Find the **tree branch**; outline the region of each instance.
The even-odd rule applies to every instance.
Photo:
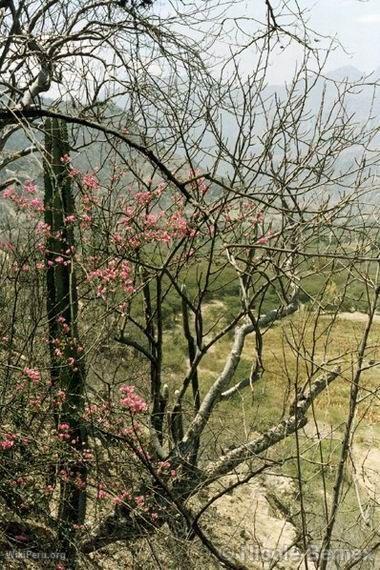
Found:
[[[144,146],[133,141],[125,135],[120,132],[116,129],[102,125],[98,123],[79,117],[74,117],[64,113],[51,111],[46,109],[37,108],[19,109],[3,109],[0,109],[0,120],[11,122],[28,119],[47,117],[60,119],[66,122],[87,127],[115,137],[127,144],[131,148],[137,151],[150,160],[150,162],[156,166],[169,181],[173,183],[176,187],[185,197],[188,201],[194,203],[193,197],[186,188],[186,183],[182,183],[175,177],[167,166],[156,156],[154,152]]]
[[[255,325],[250,323],[237,328],[235,332],[235,338],[232,349],[222,372],[210,389],[204,398],[198,412],[187,431],[180,445],[181,452],[186,454],[191,445],[199,437],[207,423],[211,413],[216,404],[222,397],[223,392],[226,390],[237,369],[245,343],[245,339],[247,335],[255,331],[257,327],[263,328],[268,326],[277,320],[281,319],[295,312],[299,306],[298,291],[293,297],[290,303],[284,307],[274,309],[261,317]]]
[[[122,344],[133,348],[142,354],[150,361],[155,364],[156,360],[153,355],[140,344],[138,342],[128,338],[123,334],[122,333],[118,336],[114,337],[116,341]]]
[[[245,461],[260,454],[282,440],[295,432],[307,423],[306,412],[318,395],[330,385],[340,374],[340,368],[338,367],[333,370],[324,374],[313,383],[305,397],[295,408],[295,413],[272,428],[253,441],[247,443],[236,448],[229,452],[217,461],[212,463],[207,466],[204,472],[207,478],[213,480],[229,472]]]

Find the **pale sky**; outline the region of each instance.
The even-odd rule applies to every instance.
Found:
[[[326,69],[331,70],[345,66],[354,66],[364,73],[368,73],[380,68],[380,0],[297,0],[300,8],[309,10],[309,24],[312,29],[324,35],[337,37],[345,49],[337,49],[330,55]],[[297,56],[297,51],[295,47],[286,51],[281,57],[281,61],[273,62],[271,69],[271,80],[276,83],[284,81],[292,74]],[[288,0],[290,7],[295,4],[294,0]],[[264,0],[251,0],[255,4]],[[276,0],[271,3],[276,7]],[[319,47],[324,44],[318,43]]]
[[[337,48],[330,55],[326,68],[326,72],[347,66],[353,66],[366,75],[377,69],[380,79],[380,0],[287,0],[288,6],[292,8],[298,3],[300,10],[308,10],[309,27],[317,32],[326,36],[336,36],[346,49]],[[265,0],[208,0],[209,6],[214,7],[213,14],[226,10],[228,11],[222,15],[228,19],[239,18],[239,24],[244,28],[244,16],[248,16],[246,23],[246,41],[254,24],[251,19],[257,19],[265,24],[266,20]],[[283,51],[279,50],[273,55],[267,79],[270,84],[280,84],[293,78],[296,65],[302,58],[303,49],[294,44]],[[223,60],[228,57],[232,39],[225,33],[213,49],[215,54]],[[152,9],[153,14],[164,18],[173,14],[171,7],[171,0],[157,0]],[[241,71],[246,74],[251,73],[255,66],[255,59],[252,52],[245,52],[241,62]],[[183,0],[184,10],[197,14],[196,5],[200,7],[208,4],[202,0]],[[176,30],[193,38],[197,32],[179,24]],[[161,75],[161,67],[153,62],[148,71],[154,75]],[[327,40],[314,44],[322,48],[327,46],[331,43]],[[50,91],[50,96],[59,95],[54,85]],[[204,31],[208,29],[208,24],[203,21],[201,27]],[[276,6],[280,0],[271,0],[276,13]],[[180,0],[173,0],[176,5],[181,5]]]
[[[329,67],[334,68],[346,65],[352,65],[365,72],[369,72],[380,67],[380,0],[317,0],[313,1],[307,0],[301,0],[300,5],[311,6],[312,14],[311,24],[323,33],[332,35],[336,34],[349,53],[337,52],[332,54]]]
[[[354,66],[364,73],[368,73],[380,67],[380,0],[298,0],[299,9],[309,11],[309,27],[326,36],[336,36],[347,50],[337,49],[331,54],[326,69],[331,70],[345,66]],[[294,46],[279,53],[273,61],[268,77],[271,83],[280,83],[292,77],[296,62],[300,56],[301,50]],[[227,16],[256,18],[265,22],[266,13],[264,0],[237,0],[231,3]],[[154,6],[163,16],[170,6],[170,0],[159,0]],[[219,44],[220,55],[228,54],[228,40],[226,36],[224,46]],[[245,71],[249,71],[249,65],[255,65],[248,54],[243,66]],[[224,5],[223,0],[210,0],[210,5]],[[184,5],[193,6],[200,0],[186,0]],[[293,9],[296,5],[296,0],[287,0],[288,6]],[[279,0],[272,0],[272,4],[275,11]],[[314,44],[323,47],[324,43]],[[227,0],[225,5],[230,4]]]
[[[341,43],[343,47],[336,49],[330,54],[326,68],[327,72],[345,66],[352,66],[365,73],[370,73],[376,69],[380,70],[380,0],[298,0],[299,7],[309,9],[309,24],[312,29],[326,36],[335,36]],[[271,82],[280,83],[292,75],[299,50],[294,47],[288,50],[280,57],[280,61],[274,62],[271,66]],[[317,46],[324,46],[323,41]],[[295,0],[289,0],[290,5]],[[252,0],[256,2],[262,0]]]

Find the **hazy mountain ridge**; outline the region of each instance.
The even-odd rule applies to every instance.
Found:
[[[370,126],[377,126],[380,116],[380,98],[375,85],[376,78],[380,78],[380,66],[370,77],[353,66],[346,66],[328,72],[317,79],[315,84],[308,94],[306,103],[305,112],[310,116],[309,121],[311,132],[314,118],[323,100],[326,114],[329,112],[338,94],[337,84],[353,84],[345,98],[346,113],[352,122],[360,125],[369,120]],[[72,132],[73,156],[77,167],[84,171],[95,169],[102,167],[104,176],[108,175],[106,144],[104,137],[98,133],[94,136],[91,132],[93,142],[89,143],[88,130],[74,126]],[[0,173],[0,181],[12,177],[39,179],[41,175],[41,166],[39,152],[11,164]],[[226,111],[220,110],[221,129],[220,133],[226,143],[232,146],[240,134],[236,117]],[[267,98],[268,114],[272,114],[274,97],[284,102],[288,96],[289,87],[282,85],[268,85],[264,92]],[[5,147],[5,153],[17,151],[28,146],[32,143],[21,129],[11,136]],[[213,152],[207,153],[200,151],[196,160],[201,168],[207,169],[213,161]],[[344,169],[361,151],[354,148],[339,160],[339,167]],[[254,136],[258,140],[266,129],[264,117],[257,117],[254,124]],[[209,149],[216,148],[218,143],[210,132],[205,132],[201,146]],[[124,116],[124,109],[113,105],[102,117],[107,121],[107,115]],[[138,124],[134,124],[129,131],[138,140],[147,134],[143,130],[139,130]],[[42,138],[35,129],[37,146],[42,143]],[[178,147],[176,153],[179,160],[185,153]],[[298,93],[303,94],[304,86],[301,80]],[[220,172],[224,175],[230,169],[221,167]],[[44,106],[49,107],[52,102],[45,98]],[[261,147],[259,143],[256,151],[260,152]],[[164,139],[164,128],[160,136]],[[380,144],[380,137],[374,141]],[[64,109],[70,114],[70,108]],[[139,132],[144,133],[140,138]]]

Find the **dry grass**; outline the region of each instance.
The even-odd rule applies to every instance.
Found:
[[[330,369],[339,364],[343,373],[318,399],[309,414],[308,435],[318,429],[324,433],[328,432],[333,439],[340,440],[348,411],[350,388],[357,365],[358,351],[365,326],[363,319],[349,320],[323,315],[317,319],[313,313],[303,310],[295,315],[277,324],[264,333],[264,374],[260,381],[219,405],[210,423],[205,442],[214,441],[212,448],[216,455],[231,443],[250,439],[254,433],[265,430],[286,415],[298,387],[306,386],[309,378],[314,379],[321,371]],[[374,322],[371,332],[364,362],[369,367],[362,372],[360,397],[363,402],[359,405],[356,421],[357,429],[356,440],[369,444],[379,436],[380,404],[377,396],[380,389],[378,366],[369,364],[380,360],[380,323]],[[187,369],[186,348],[180,329],[176,326],[167,342],[166,358],[164,364],[165,376],[174,391]],[[202,361],[199,371],[201,391],[205,392],[223,368],[226,356],[232,345],[232,335],[217,343]],[[248,376],[255,353],[255,340],[253,334],[247,340],[235,380],[238,381]],[[208,316],[211,323],[223,317],[223,308],[211,305]]]

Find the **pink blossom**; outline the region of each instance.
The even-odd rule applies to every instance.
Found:
[[[139,237],[135,236],[128,239],[128,244],[132,249],[136,249],[140,247],[141,243],[141,239]]]
[[[33,382],[39,382],[41,378],[41,374],[40,373],[37,369],[33,369],[26,367],[23,369],[23,373]]]
[[[24,191],[30,194],[35,194],[37,190],[37,188],[36,184],[32,181],[27,181],[24,185]]]
[[[120,494],[113,498],[113,503],[116,504],[120,504],[124,502],[129,501],[131,500],[131,496],[128,492],[124,492]]]
[[[69,171],[69,176],[72,177],[78,176],[80,174],[80,170],[77,168],[71,167]]]
[[[66,394],[63,390],[59,390],[56,395],[56,402],[55,400],[56,405],[59,405],[63,403],[66,399]]]
[[[6,440],[4,441],[0,441],[0,448],[4,450],[7,450],[13,447],[14,443],[14,441],[12,440]]]
[[[66,432],[70,430],[70,426],[67,422],[63,422],[58,425],[57,428],[59,431]]]
[[[2,196],[7,199],[13,197],[15,193],[15,189],[12,187],[8,187],[10,188],[7,188],[3,191]]]
[[[168,461],[160,461],[158,464],[158,472],[161,473],[161,472],[166,470],[170,468],[171,466],[170,462]]]
[[[105,302],[106,298],[106,291],[107,291],[105,287],[98,285],[98,286],[96,289],[96,296],[104,300]]]
[[[39,212],[43,212],[44,210],[44,205],[42,201],[42,200],[35,198],[30,201],[30,206],[35,210]]]
[[[101,482],[98,487],[97,494],[96,498],[99,500],[105,499],[107,497],[107,493],[104,489],[104,486]]]
[[[148,407],[146,402],[138,395],[135,392],[135,388],[136,387],[132,386],[125,385],[120,388],[120,392],[125,396],[120,400],[121,405],[129,409],[130,412],[135,413],[141,413],[147,411]]]
[[[59,432],[58,437],[61,441],[68,441],[70,439],[70,435],[67,433],[60,433]]]
[[[145,504],[145,500],[144,496],[140,495],[141,496],[136,496],[135,499],[136,504],[138,507],[143,508]]]
[[[178,211],[171,216],[169,220],[169,224],[172,228],[174,237],[183,237],[189,234],[189,227],[186,219],[184,218],[182,212]]]
[[[134,291],[133,284],[131,278],[131,268],[128,262],[124,260],[119,262],[115,259],[111,259],[105,267],[99,268],[88,273],[87,280],[89,281],[98,280],[97,293],[99,297],[104,298],[108,290],[114,291],[116,287],[119,283],[126,292],[131,293]]]
[[[148,241],[154,241],[163,243],[167,245],[172,241],[172,236],[168,231],[159,229],[157,230],[149,230],[145,231],[144,236],[147,242]],[[133,239],[129,240],[129,244],[131,245],[131,240]]]
[[[99,188],[99,182],[95,175],[91,174],[87,174],[83,176],[82,181],[84,185],[88,188],[93,189],[95,190]]]
[[[147,191],[142,191],[144,192],[139,192],[135,194],[135,198],[139,205],[148,205],[152,198],[153,197],[151,192]]]
[[[4,450],[6,450],[11,449],[14,445],[14,441],[16,437],[14,434],[8,433],[6,434],[5,435],[5,440],[1,441],[0,444],[0,448]]]
[[[81,222],[82,220],[83,225],[88,225],[93,221],[93,217],[90,215],[86,214],[81,217]]]
[[[94,458],[93,454],[90,449],[84,449],[83,452],[83,459],[84,459],[88,461],[93,459]]]
[[[149,227],[151,227],[155,226],[160,217],[159,214],[149,213],[151,214],[146,215],[145,220],[145,225]]]

